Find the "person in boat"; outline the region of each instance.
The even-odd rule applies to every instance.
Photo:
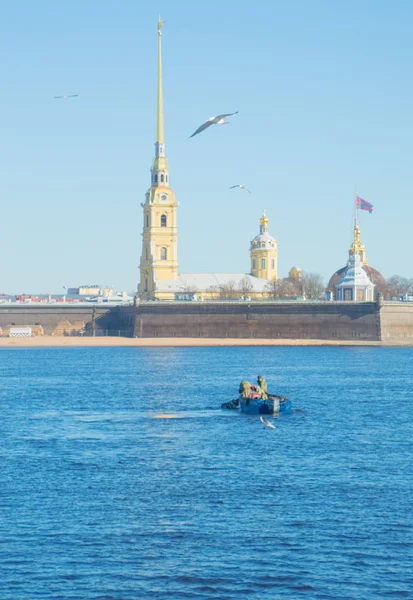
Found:
[[[249,396],[251,392],[251,385],[248,381],[244,380],[242,380],[239,386],[239,395],[245,398],[249,398]]]
[[[258,375],[257,382],[257,386],[261,392],[261,396],[263,400],[267,400],[268,398],[268,390],[266,380],[260,375]]]

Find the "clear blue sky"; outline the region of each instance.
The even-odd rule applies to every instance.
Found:
[[[0,178],[2,259],[0,292],[61,292],[63,287],[95,282],[133,291],[138,281],[144,193],[149,186],[155,132],[157,13],[167,20],[164,30],[164,92],[166,143],[171,185],[179,202],[179,262],[181,272],[241,272],[249,270],[249,242],[256,234],[262,209],[266,207],[272,233],[278,241],[280,274],[285,275],[293,264],[326,277],[345,263],[352,239],[353,193],[355,184],[360,195],[375,205],[373,214],[360,213],[362,235],[370,264],[388,276],[396,272],[413,277],[411,231],[413,220],[412,186],[413,4],[407,0],[349,0],[345,3],[318,0],[195,2],[181,0],[152,2],[86,0],[21,0],[3,5],[0,26],[2,66]],[[227,127],[215,127],[192,139],[187,138],[201,122],[212,115],[240,110]],[[253,195],[227,188],[242,181],[253,191]],[[53,95],[78,93],[76,100],[56,101]]]

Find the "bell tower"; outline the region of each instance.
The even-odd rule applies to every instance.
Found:
[[[251,242],[250,250],[251,264],[251,273],[253,276],[270,280],[277,280],[278,276],[278,253],[277,242],[268,232],[268,226],[269,220],[264,210],[264,212],[260,220],[260,233]]]
[[[158,21],[158,73],[157,96],[157,116],[155,150],[155,155],[151,170],[151,186],[145,195],[145,202],[141,204],[143,208],[143,215],[142,252],[140,262],[140,282],[138,288],[138,293],[141,298],[151,298],[156,296],[156,282],[160,280],[176,280],[178,276],[177,247],[177,228],[176,221],[178,204],[175,198],[175,194],[169,186],[169,172],[168,163],[165,153],[162,77],[162,29],[164,21]]]

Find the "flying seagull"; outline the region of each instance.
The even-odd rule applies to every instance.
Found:
[[[231,186],[228,188],[230,189],[238,188],[246,190],[247,192],[251,194],[252,192],[243,184],[239,184]]]
[[[66,99],[71,98],[77,97],[80,95],[78,94],[71,94],[73,95],[61,96],[56,96],[53,98],[58,99],[63,99],[68,100]]]
[[[225,117],[228,117],[239,113],[238,112],[237,110],[236,112],[232,113],[217,115],[219,116],[209,118],[206,122],[201,125],[190,137],[191,138],[200,133],[209,127],[214,124],[228,124],[228,121],[225,121]]]
[[[260,420],[266,427],[270,428],[275,429],[275,426],[266,418],[262,416],[260,416]]]

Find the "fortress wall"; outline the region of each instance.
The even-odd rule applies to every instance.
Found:
[[[413,340],[413,304],[385,304],[379,310],[375,303],[320,302],[316,303],[271,302],[255,303],[206,302],[170,303],[154,302],[135,306],[122,307],[34,305],[0,305],[0,328],[6,336],[11,325],[42,327],[45,335],[75,335],[83,329],[107,330],[137,337],[187,337],[295,339],[306,339],[384,341],[394,341]]]
[[[238,338],[328,339],[379,341],[380,330],[376,303],[333,303],[329,302],[309,303],[235,303],[189,303],[164,303],[142,304],[136,307],[121,308],[121,321],[134,323],[133,336],[138,337],[189,337]]]
[[[109,307],[99,307],[71,305],[62,306],[50,305],[0,305],[0,326],[3,330],[3,335],[7,335],[9,330],[10,326],[42,326],[45,335],[73,335],[85,328],[91,327],[94,321],[96,328],[104,328],[105,322],[110,309]]]
[[[380,312],[381,328],[381,339],[384,341],[394,341],[413,340],[413,303],[399,303],[395,304],[385,303],[382,307]]]

